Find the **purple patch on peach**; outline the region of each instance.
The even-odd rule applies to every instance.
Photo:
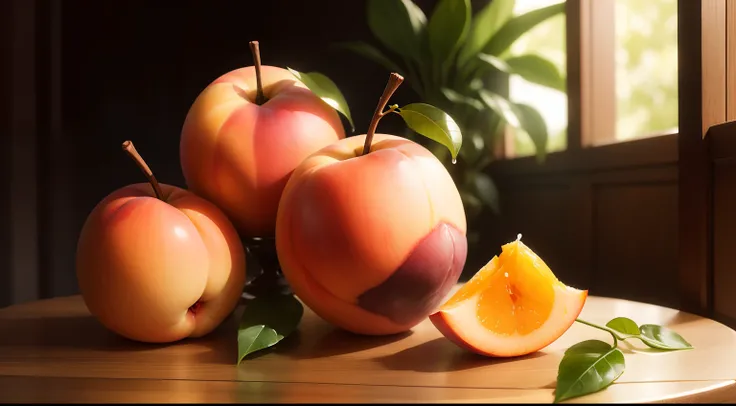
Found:
[[[467,240],[465,235],[452,225],[445,223],[440,223],[422,240],[417,245],[404,263],[383,283],[365,292],[358,299],[358,305],[368,311],[385,316],[399,325],[413,325],[419,323],[438,307],[458,281],[466,260],[467,252]]]

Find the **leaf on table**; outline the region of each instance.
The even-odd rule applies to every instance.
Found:
[[[355,128],[347,102],[337,86],[333,81],[323,74],[318,72],[303,73],[287,67],[288,70],[308,88],[329,105],[342,114],[348,119],[352,132]]]
[[[238,364],[248,355],[273,346],[291,334],[298,326],[303,315],[303,305],[292,295],[286,295],[275,293],[270,295],[260,295],[251,300],[246,305],[238,329]]]
[[[693,349],[692,345],[685,340],[684,338],[674,331],[662,326],[651,324],[645,324],[640,326],[641,334],[639,338],[647,345],[653,348],[665,350],[674,350]]]
[[[438,108],[428,104],[422,103],[413,103],[400,108],[397,112],[404,120],[409,128],[418,133],[444,145],[450,150],[453,160],[457,157],[459,151],[462,145],[462,135],[458,126],[451,116]]]
[[[628,318],[624,317],[618,317],[609,321],[606,326],[619,332],[624,334],[631,335],[639,335],[640,331],[638,325],[632,320]]]
[[[597,340],[587,340],[570,347],[565,353],[559,365],[555,395],[555,403],[565,400],[593,393],[606,388],[623,374],[625,367],[624,354],[618,349],[603,341]]]

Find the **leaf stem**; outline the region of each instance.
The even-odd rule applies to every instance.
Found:
[[[255,102],[258,105],[262,105],[267,101],[264,94],[263,89],[261,71],[261,60],[258,41],[250,41],[249,43],[254,61],[255,71],[256,72],[257,90]]]
[[[157,198],[163,201],[165,201],[163,198],[163,193],[159,183],[146,163],[141,156],[137,151],[132,141],[126,140],[122,145],[122,149],[131,157],[147,178],[152,187]]]
[[[379,101],[369,126],[366,136],[363,150],[361,155],[369,154],[371,145],[378,123],[382,117],[396,109],[394,108],[387,111],[383,111],[386,105],[393,94],[403,82],[404,78],[396,72],[391,73],[387,84]]]
[[[610,333],[614,338],[614,340],[619,340],[623,341],[625,339],[619,335],[618,334],[616,330],[610,328],[605,326],[601,326],[594,323],[583,320],[577,317],[576,321],[582,324]]]

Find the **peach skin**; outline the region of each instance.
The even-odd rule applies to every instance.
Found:
[[[288,70],[272,66],[261,66],[257,41],[251,43],[256,65],[233,70],[216,79],[199,94],[188,112],[181,132],[180,147],[181,167],[189,189],[215,204],[224,211],[243,237],[273,237],[278,204],[284,187],[294,168],[310,154],[344,137],[345,133],[337,112],[292,75]]]
[[[159,184],[130,141],[122,145],[149,178],[149,183],[132,184],[114,191],[97,204],[84,223],[77,245],[76,270],[80,291],[89,310],[105,327],[120,335],[136,341],[158,343],[174,342],[187,337],[199,337],[210,333],[234,310],[241,296],[245,282],[246,270],[244,249],[233,225],[218,207],[191,192],[171,185]]]
[[[376,116],[367,134],[340,140],[310,156],[297,167],[284,190],[277,216],[276,247],[284,275],[298,297],[317,314],[334,325],[355,333],[371,335],[393,334],[409,330],[433,312],[457,282],[466,260],[467,249],[465,213],[459,193],[451,177],[440,161],[424,147],[410,140],[387,134],[375,134]],[[370,146],[370,153],[361,153],[365,145]]]

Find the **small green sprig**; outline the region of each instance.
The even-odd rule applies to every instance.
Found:
[[[651,348],[662,351],[670,351],[691,349],[694,347],[677,333],[665,327],[653,324],[638,325],[633,320],[623,317],[618,317],[611,320],[603,326],[580,319],[575,320],[582,324],[610,333],[613,339],[613,344],[598,340],[587,340],[570,347],[565,353],[558,367],[557,385],[555,393],[554,403],[597,392],[606,388],[614,382],[623,374],[625,367],[625,360],[623,352],[618,348],[618,342],[633,339],[638,339]]]

